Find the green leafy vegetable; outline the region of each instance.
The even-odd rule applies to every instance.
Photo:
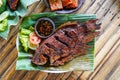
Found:
[[[0,16],[0,32],[2,32],[6,30],[8,26],[8,24],[7,20],[8,22],[7,18],[9,14],[8,11],[3,12]]]
[[[29,35],[31,32],[30,30],[22,28],[21,30],[21,34],[25,35]]]
[[[0,21],[1,21],[8,17],[9,15],[9,13],[10,12],[6,11],[1,14],[0,15]]]
[[[30,56],[30,53],[25,52],[22,48],[23,48],[22,44],[18,42],[19,46],[18,57],[16,68],[18,70],[39,70],[54,71],[58,71],[56,72],[62,71],[77,70],[93,70],[94,54],[94,41],[93,41],[89,43],[88,43],[91,47],[91,49],[88,49],[87,54],[82,56],[80,56],[74,59],[68,63],[63,66],[55,67],[48,67],[40,66],[32,65],[31,63],[31,59],[33,55]],[[84,22],[88,20],[94,19],[97,17],[93,14],[64,14],[48,13],[40,13],[38,14],[33,14],[29,16],[25,17],[20,27],[20,29],[24,28],[25,29],[30,29],[30,26],[34,26],[36,22],[39,18],[47,17],[52,19],[55,22],[56,28],[60,25],[68,21],[75,21]]]
[[[23,47],[24,47],[25,52],[28,52],[29,46],[28,44],[29,42],[28,43],[29,39],[30,32],[31,34],[34,30],[34,29],[31,25],[29,29],[22,28],[20,32],[20,33],[19,37],[20,35],[20,42],[21,42]]]
[[[5,31],[7,27],[7,19],[4,19],[4,20],[0,22],[0,31]]]
[[[20,35],[20,40],[22,44],[22,46],[23,46],[25,51],[27,52],[28,50],[28,43],[29,37],[26,35]]]
[[[31,26],[30,25],[29,30],[31,30],[33,33],[34,29],[32,26]]]

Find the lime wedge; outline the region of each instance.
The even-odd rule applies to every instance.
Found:
[[[8,17],[9,13],[10,12],[6,11],[1,14],[0,15],[0,21],[1,21]]]

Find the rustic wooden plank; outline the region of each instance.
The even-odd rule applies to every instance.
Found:
[[[104,32],[99,38],[96,42],[95,49],[95,53],[98,53],[100,50],[104,45],[110,37],[112,34],[113,32],[114,34],[114,32],[117,28],[120,23],[120,19],[118,19],[120,16],[120,11],[115,17],[113,21],[107,26],[109,26],[108,29],[107,28]],[[101,41],[102,43],[103,44],[100,43]],[[114,26],[114,24],[115,24],[115,25]]]
[[[36,73],[38,72],[34,71],[29,71],[24,75],[25,76],[20,79],[25,80],[32,80],[35,75],[36,77]]]
[[[91,13],[95,13],[101,6],[104,2],[105,1],[107,0],[96,0],[89,8],[86,12],[87,14]]]
[[[101,18],[101,21],[103,24],[101,25],[101,28],[100,31],[103,31],[107,27],[107,25],[109,25],[110,22],[112,21],[112,19],[114,19],[115,16],[120,11],[119,6],[116,5],[120,4],[120,1],[118,0],[116,0],[114,4],[110,7],[109,11],[107,13],[104,13],[104,11],[103,12],[100,12],[98,11],[98,13],[96,13],[97,14],[97,17],[98,19]],[[102,16],[104,16],[103,18]],[[108,6],[106,5],[106,6]],[[106,8],[107,9],[107,8]],[[101,13],[101,14],[100,13]],[[102,18],[101,17],[102,17]],[[103,21],[103,22],[102,21]]]
[[[38,0],[40,1],[36,2],[28,7],[28,13],[25,15],[27,16],[31,14],[36,7],[37,6],[44,1],[42,0]]]
[[[114,38],[118,37],[117,39],[119,40],[120,37],[120,35],[118,35],[117,33],[111,38],[111,40],[110,40],[106,43],[105,47],[101,51],[103,51],[106,48],[106,50],[110,49],[110,47],[106,46],[108,45],[111,46],[111,44],[113,44],[113,41],[115,43],[115,41]],[[94,74],[91,75],[95,75],[102,65],[102,63],[104,63],[105,62],[105,60],[104,61],[102,61],[102,63],[99,63],[101,65],[97,66],[97,69],[95,70]],[[117,42],[117,40],[116,40],[117,43],[116,43],[116,45],[114,46],[114,48],[111,49],[114,49],[118,47],[118,45],[120,45],[120,41]],[[109,58],[108,56],[110,56],[113,52],[110,52],[109,54],[107,54],[107,56],[104,59],[108,59]],[[97,60],[96,63],[97,63]],[[120,31],[120,30],[119,30]],[[118,36],[119,36],[119,37]],[[109,44],[110,43],[110,44]],[[102,54],[102,53],[101,53]]]
[[[119,75],[120,75],[120,65],[119,65],[120,63],[117,63],[119,65],[117,68],[117,69],[114,70],[114,73],[109,77],[109,80],[119,80],[120,79],[120,76]],[[119,61],[120,62],[120,61]]]
[[[95,58],[95,63],[98,63],[96,64],[95,64],[95,68],[97,65],[101,60],[101,59],[105,58],[104,57],[107,53],[114,45],[117,40],[118,42],[118,40],[120,37],[120,30],[110,38],[104,46],[99,53]]]
[[[94,1],[90,0],[85,0],[85,2],[83,6],[76,12],[79,13],[85,13],[86,10],[90,7],[93,2],[94,4]]]
[[[17,56],[17,54],[14,54],[14,57],[12,53],[13,53],[13,51],[9,53],[9,54],[0,65],[0,67],[3,67],[1,68],[0,69],[0,77],[2,75],[11,64],[16,58]],[[13,50],[17,52],[15,49]],[[12,47],[15,48],[15,47],[16,46]]]
[[[56,80],[61,80],[64,75],[64,73],[59,74],[56,78]]]
[[[90,72],[90,71],[84,73],[84,75],[80,76],[80,78],[78,79],[83,79],[84,80],[88,79],[91,80],[90,76],[91,78],[92,76],[97,74],[98,72],[98,70],[100,70],[102,66],[106,61],[107,63],[107,61],[111,55],[115,52],[116,48],[120,45],[120,41],[116,43],[109,53],[110,54],[106,56],[100,64],[95,70],[94,72]]]
[[[69,80],[77,80],[78,78],[82,73],[82,71],[73,71],[73,73],[66,79]]]
[[[93,74],[90,76],[97,74],[97,71],[100,70],[101,66],[105,63],[103,62],[106,62],[109,57],[107,56],[110,56],[114,51],[114,49],[116,49],[120,43],[120,41],[118,42],[117,43],[112,49],[109,53],[105,58],[102,59],[104,59],[99,65],[98,67],[97,65],[97,69],[95,69],[94,73],[90,73]],[[112,37],[111,41],[110,41],[106,44],[110,43],[112,44],[112,43],[114,39],[115,38],[119,36],[116,34]],[[119,39],[119,38],[118,37],[118,39]],[[106,46],[107,46],[108,45],[106,45]],[[107,48],[106,49],[107,51]],[[102,54],[102,53],[101,52],[101,54]],[[95,60],[96,62],[96,59]]]
[[[35,80],[45,80],[45,79],[48,75],[48,73],[44,72],[38,72],[34,78],[32,79]]]
[[[2,42],[0,47],[0,51],[5,48],[5,44],[6,46],[8,42],[12,39],[13,35],[14,34],[18,32],[18,26],[16,27],[12,27],[10,31],[9,36],[7,40],[3,39],[0,40],[0,42]]]
[[[15,74],[16,62],[15,60],[10,66],[9,68],[8,66],[8,68],[5,72],[1,77],[1,80],[12,80],[12,76]]]
[[[44,11],[44,10],[46,7],[44,2],[42,0],[42,3],[41,1],[33,11],[32,13],[39,13],[43,11]]]
[[[15,46],[15,43],[16,43],[16,34],[15,37],[11,39],[8,43],[9,44],[5,45],[5,48],[1,51],[1,56],[0,56],[0,63],[2,63],[2,62],[6,58],[6,56],[8,56],[10,51],[13,49],[13,46]],[[7,46],[7,47],[6,47]]]
[[[66,72],[62,78],[60,79],[65,80],[72,74],[72,73],[73,72]]]
[[[106,0],[103,4],[103,5],[101,5],[101,8],[96,13],[98,18],[102,18],[108,12],[108,10],[110,10],[110,8],[111,6],[116,4],[116,2],[118,2],[118,0]],[[115,1],[117,1],[115,2]],[[114,2],[115,2],[115,3]],[[113,10],[113,9],[112,10]]]
[[[15,80],[20,80],[23,76],[24,78],[24,76],[27,72],[28,71],[19,70],[21,71],[17,71],[16,74],[15,73],[12,79],[12,80],[17,79]]]
[[[93,76],[93,80],[96,80],[100,78],[103,80],[106,80],[107,75],[115,65],[120,63],[120,57],[119,59],[120,53],[119,55],[120,51],[120,45],[117,49],[109,59],[106,63],[98,72],[94,78]],[[104,75],[103,73],[104,71]],[[98,74],[99,74],[99,75],[98,76]],[[110,77],[110,76],[109,75],[109,77]]]
[[[56,80],[56,77],[60,74],[56,73],[49,73],[45,80]]]

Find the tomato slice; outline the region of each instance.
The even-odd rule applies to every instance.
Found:
[[[35,32],[32,32],[30,35],[30,43],[33,44],[37,45],[38,44],[41,42],[41,38],[37,36]]]

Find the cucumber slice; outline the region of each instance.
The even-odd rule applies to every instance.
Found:
[[[39,46],[39,44],[37,45],[30,43],[30,41],[28,41],[28,47],[32,50],[36,50]]]
[[[10,12],[6,11],[1,14],[0,15],[0,21],[1,21],[8,17],[9,13]]]

